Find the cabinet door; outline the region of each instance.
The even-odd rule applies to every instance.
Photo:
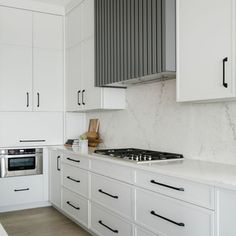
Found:
[[[35,48],[33,54],[34,70],[33,74],[34,88],[34,110],[39,111],[63,111],[63,54],[61,50],[41,49]]]
[[[10,45],[4,45],[0,44],[0,111],[31,111],[32,107],[32,71],[32,49],[27,47],[22,47]]]
[[[234,74],[232,68],[234,64],[234,45],[234,39],[233,35],[234,29],[234,14],[235,8],[233,0],[226,1],[224,0],[197,0],[177,0],[177,75],[177,101],[192,101],[218,99],[228,98],[234,96]],[[223,76],[227,84],[223,85]]]
[[[61,208],[61,163],[62,155],[60,152],[56,151],[50,151],[50,199],[51,203],[57,206],[57,207]]]

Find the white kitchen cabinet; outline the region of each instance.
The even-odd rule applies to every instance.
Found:
[[[94,0],[85,0],[70,12],[66,17],[66,48],[67,46],[66,55],[67,60],[66,67],[66,111],[85,111],[101,109],[124,109],[126,105],[125,100],[125,89],[105,88],[101,88],[95,87],[95,73],[94,56],[95,52],[94,45]]]
[[[225,189],[216,189],[216,199],[217,203],[216,216],[217,227],[216,234],[218,236],[235,236],[236,232],[236,227],[235,223],[236,215],[236,191],[233,191]]]
[[[49,177],[50,181],[49,187],[50,185],[50,199],[51,203],[59,208],[61,208],[61,165],[62,153],[57,151],[52,151],[52,149],[49,153],[50,163],[49,162],[50,169],[50,173]]]
[[[235,1],[231,0],[227,1],[223,0],[177,0],[177,101],[181,102],[190,101],[218,100],[235,98],[235,51],[235,10]]]

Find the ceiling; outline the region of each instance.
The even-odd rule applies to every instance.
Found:
[[[70,0],[33,0],[35,1],[44,3],[57,5],[61,6],[65,6],[70,2],[72,1]]]

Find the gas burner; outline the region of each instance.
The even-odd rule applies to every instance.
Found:
[[[170,153],[154,151],[146,150],[132,148],[129,148],[125,149],[110,149],[96,150],[95,153],[101,155],[110,156],[110,157],[122,159],[128,161],[139,163],[143,163],[160,161],[169,160],[183,159],[183,155],[174,153]]]

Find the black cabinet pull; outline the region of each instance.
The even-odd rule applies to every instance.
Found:
[[[77,183],[80,183],[80,180],[78,180],[74,179],[69,176],[67,176],[67,180],[68,179]]]
[[[80,210],[80,208],[75,206],[68,201],[67,200],[67,204],[77,210]]]
[[[101,221],[101,220],[97,222],[100,224],[114,233],[118,233],[120,231],[116,230],[115,230],[111,228],[105,224]]]
[[[41,94],[37,93],[37,107],[40,107],[40,95]]]
[[[46,142],[46,140],[20,140],[19,142],[23,143],[27,143],[38,142]]]
[[[223,85],[226,89],[228,87],[228,83],[225,82],[225,65],[228,60],[228,59],[226,56],[223,60]]]
[[[151,211],[150,213],[155,216],[169,222],[181,227],[184,227],[186,225],[183,223],[179,223],[164,217],[155,213],[155,211]]]
[[[27,188],[25,189],[16,189],[13,191],[17,192],[28,191],[31,189]]]
[[[101,189],[97,190],[101,193],[113,198],[118,199],[118,196],[115,196],[105,192]]]
[[[27,107],[29,107],[29,93],[28,92],[26,93],[27,99]]]
[[[78,163],[80,163],[80,160],[76,160],[69,158],[67,158],[67,160]]]
[[[61,169],[59,167],[59,162],[61,157],[59,155],[57,158],[57,170],[60,171]]]
[[[80,100],[80,95],[81,91],[80,89],[77,93],[77,102],[78,100],[77,104],[80,106],[81,105]]]
[[[161,183],[154,181],[156,180],[154,180],[149,181],[153,184],[159,185],[167,188],[173,189],[179,191],[185,191],[184,188],[179,187],[181,188],[175,187]]]
[[[85,89],[84,91],[83,89],[82,94],[82,104],[85,105],[84,98]]]

